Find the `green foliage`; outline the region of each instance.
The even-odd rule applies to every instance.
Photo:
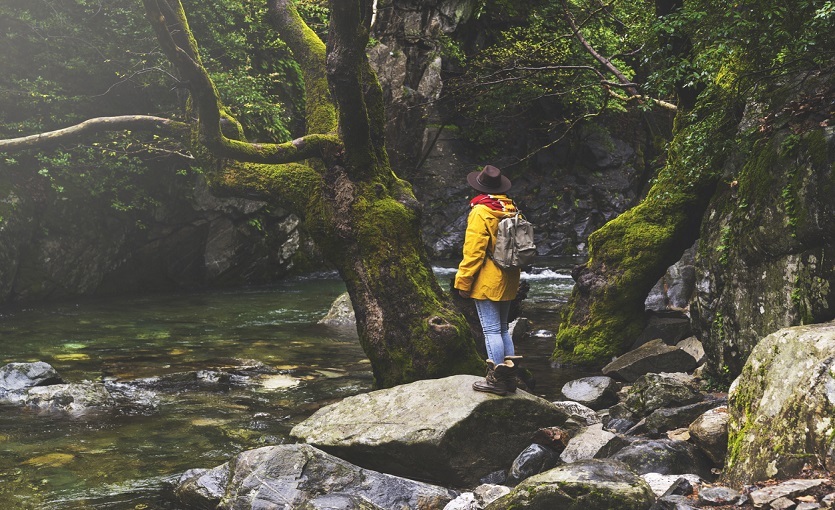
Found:
[[[307,25],[324,41],[327,37],[330,15],[330,11],[328,5],[328,0],[294,0],[297,9],[300,15]]]
[[[115,0],[103,4],[96,0],[70,0],[58,2],[11,0],[0,3],[0,40],[4,49],[0,54],[0,137],[7,138],[62,128],[93,117],[132,114],[150,114],[182,120],[185,95],[177,91],[182,88],[170,63],[158,49],[158,44],[141,7],[135,0]],[[201,55],[229,111],[243,124],[247,138],[259,141],[287,141],[303,129],[304,94],[298,66],[266,21],[265,0],[221,0],[214,2],[184,1],[191,25],[201,45]],[[181,176],[188,179],[190,162],[185,148],[177,141],[143,134],[123,133],[104,135],[41,154],[15,156],[21,172],[37,173],[49,182],[52,192],[62,199],[103,200],[118,214],[139,211],[151,211],[159,205],[153,195],[153,168],[178,168]]]
[[[543,139],[553,138],[568,130],[577,120],[598,114],[603,111],[622,111],[626,105],[615,100],[601,84],[601,79],[617,81],[578,41],[567,22],[562,2],[542,0],[522,3],[493,0],[486,3],[481,21],[485,26],[485,38],[489,42],[476,53],[467,56],[465,74],[451,84],[452,94],[464,119],[465,133],[483,152],[501,151],[508,138],[505,126],[509,124],[541,133]],[[646,43],[644,37],[652,19],[652,3],[645,1],[634,2],[614,1],[605,6],[593,0],[574,0],[568,3],[568,10],[581,26],[582,34],[599,53],[605,56],[631,80],[642,74],[632,53]]]
[[[684,7],[673,14],[659,18],[652,26],[660,41],[668,41],[673,37],[688,40],[693,50],[683,55],[670,51],[671,47],[656,44],[647,56],[647,63],[654,69],[648,84],[659,94],[669,92],[677,82],[692,87],[698,84],[710,87],[717,87],[737,93],[757,91],[758,84],[796,73],[798,70],[829,66],[835,54],[831,28],[835,10],[831,1],[817,0],[798,0],[790,3],[777,0],[744,0],[730,4],[716,0],[695,0],[684,2]]]

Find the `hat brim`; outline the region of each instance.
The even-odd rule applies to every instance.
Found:
[[[499,187],[491,188],[484,186],[478,182],[478,177],[481,172],[479,171],[475,171],[467,174],[467,181],[473,189],[486,193],[503,193],[511,189],[512,185],[511,181],[505,176],[501,174],[501,183]]]

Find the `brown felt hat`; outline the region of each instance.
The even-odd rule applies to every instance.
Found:
[[[471,187],[478,191],[486,193],[503,193],[509,190],[512,185],[510,180],[504,176],[499,168],[491,165],[487,165],[480,171],[475,171],[468,174],[467,180]]]

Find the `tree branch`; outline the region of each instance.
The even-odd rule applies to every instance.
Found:
[[[572,31],[577,39],[590,55],[591,55],[599,62],[611,73],[617,77],[623,85],[631,82],[617,67],[613,65],[609,59],[604,57],[597,52],[585,38],[582,34],[573,16],[567,6],[565,0],[563,0],[563,4],[564,16]],[[627,87],[627,91],[633,96],[638,95],[638,90],[634,87]]]
[[[205,68],[200,61],[199,53],[187,22],[183,8],[179,0],[143,0],[148,19],[155,32],[164,52],[187,81],[198,113],[200,140],[214,155],[245,162],[270,164],[295,162],[314,157],[321,157],[324,152],[333,150],[341,144],[335,135],[315,134],[281,144],[265,144],[251,143],[226,137],[221,130],[221,120],[229,116],[223,111],[218,92]]]
[[[0,140],[0,151],[14,151],[32,148],[43,148],[74,140],[86,135],[104,132],[125,130],[158,132],[162,134],[171,135],[186,139],[189,131],[188,124],[154,116],[134,115],[124,115],[126,116],[102,117],[90,119],[73,126],[52,131],[18,138]]]
[[[374,149],[371,130],[361,74],[357,70],[366,70],[367,64],[365,50],[369,35],[361,23],[365,13],[362,0],[331,0],[331,18],[328,43],[327,71],[331,94],[338,104],[340,133],[345,143],[347,157],[352,168],[359,170],[371,168]]]
[[[293,2],[289,0],[271,0],[268,7],[270,20],[284,42],[288,45],[301,69],[306,91],[306,115],[307,133],[335,133],[337,129],[337,119],[336,106],[330,94],[326,74],[326,46],[301,18]]]

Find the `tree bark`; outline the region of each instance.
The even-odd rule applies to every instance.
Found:
[[[218,125],[225,115],[214,86],[203,67],[178,0],[170,0],[173,7],[158,8],[163,0],[144,0],[152,23],[167,55],[188,80],[199,119],[199,139],[209,150],[215,169],[208,177],[217,192],[266,198],[290,207],[304,220],[307,230],[345,282],[355,310],[360,343],[370,359],[377,386],[386,387],[416,380],[484,370],[468,323],[442,291],[432,271],[420,234],[420,207],[408,183],[397,178],[390,167],[384,143],[383,95],[365,54],[371,8],[366,0],[335,0],[331,2],[331,25],[326,52],[321,41],[302,21],[290,0],[272,0],[269,17],[300,63],[307,93],[307,135],[289,144],[269,146],[228,139]],[[180,47],[170,32],[190,34],[178,40],[188,42],[189,48]],[[286,164],[262,164],[273,161]]]

